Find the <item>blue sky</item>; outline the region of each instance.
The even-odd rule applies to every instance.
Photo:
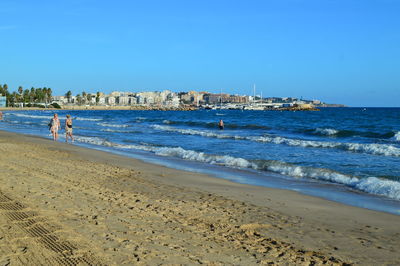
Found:
[[[20,85],[25,88],[46,86],[52,88],[55,94],[61,95],[71,88],[72,93],[120,90],[138,91],[171,89],[175,91],[194,89],[228,93],[252,94],[252,83],[256,84],[258,93],[263,92],[263,96],[286,96],[301,97],[357,106],[400,106],[400,1],[391,0],[277,0],[243,1],[227,0],[103,1],[81,0],[57,1],[35,1],[1,0],[0,5],[0,83],[7,83],[12,90]]]

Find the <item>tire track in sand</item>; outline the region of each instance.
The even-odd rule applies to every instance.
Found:
[[[47,223],[43,217],[39,216],[36,212],[30,211],[28,207],[6,195],[0,191],[0,214],[4,216],[10,223],[10,225],[15,226],[21,230],[31,241],[32,239],[42,247],[50,251],[48,254],[53,254],[46,258],[38,258],[43,260],[41,262],[49,263],[52,265],[101,265],[101,264],[90,251],[86,251],[81,247],[70,241],[62,239],[56,235],[55,231],[61,229],[58,226]],[[26,251],[26,247],[21,251]],[[11,264],[11,260],[7,262]]]

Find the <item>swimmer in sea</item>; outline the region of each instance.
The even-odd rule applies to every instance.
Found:
[[[222,130],[224,129],[224,123],[222,119],[221,119],[218,124],[219,129]]]

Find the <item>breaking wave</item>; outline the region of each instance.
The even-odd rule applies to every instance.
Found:
[[[400,131],[396,132],[394,136],[393,135],[393,140],[399,142],[400,142]]]
[[[102,123],[98,123],[96,124],[104,127],[120,128],[125,128],[130,126],[126,124],[118,124]]]
[[[197,135],[206,137],[210,137],[224,139],[245,139],[244,137],[221,134],[220,134],[210,131],[204,131],[191,129],[187,129],[175,128],[170,126],[156,125],[152,125],[151,127],[157,130],[172,132],[177,132],[186,135]]]
[[[328,128],[317,128],[314,132],[321,135],[331,136],[336,135],[339,131],[334,129]]]
[[[350,143],[332,142],[308,140],[294,139],[277,136],[244,136],[221,134],[211,131],[207,131],[188,129],[184,129],[161,125],[152,125],[154,129],[172,132],[176,132],[187,135],[199,135],[205,137],[209,137],[225,139],[247,140],[252,141],[277,144],[282,144],[290,146],[296,146],[308,148],[332,148],[355,152],[372,154],[374,155],[393,156],[400,157],[400,148],[387,144],[370,144]]]
[[[101,129],[100,131],[106,132],[121,133],[142,133],[144,132],[138,131],[127,130],[123,130],[113,129],[107,128],[105,129]]]
[[[333,148],[345,150],[355,152],[366,153],[375,155],[392,156],[400,157],[400,149],[392,145],[386,144],[376,144],[374,143],[370,144],[350,143],[332,142],[316,141],[308,140],[292,139],[281,137],[262,136],[258,137],[247,137],[253,141],[264,142],[278,144],[283,144],[291,146],[295,146],[317,148]]]
[[[333,137],[331,136],[343,138],[352,137],[359,137],[375,139],[392,139],[395,135],[396,133],[392,131],[384,132],[365,131],[345,130],[341,130],[330,128],[318,128],[314,129],[307,129],[302,132],[313,135],[326,136]]]
[[[49,116],[43,115],[44,116],[35,115],[31,115],[16,113],[9,113],[11,114],[18,117],[30,118],[37,119],[52,119],[53,117],[53,115],[47,115]]]
[[[10,113],[13,115],[19,117],[35,119],[52,119],[53,117],[53,115],[31,115],[15,113]],[[72,118],[75,120],[82,121],[100,121],[103,119],[99,118],[95,118],[77,117]],[[60,115],[59,114],[59,118],[61,119],[65,118]]]
[[[103,119],[99,118],[89,118],[79,117],[75,117],[77,118],[72,118],[77,120],[80,121],[100,121]]]
[[[186,160],[199,162],[218,165],[234,168],[251,169],[262,171],[268,171],[296,178],[313,179],[344,185],[353,189],[368,193],[387,197],[396,200],[400,200],[400,182],[382,179],[376,177],[360,178],[333,171],[328,169],[300,166],[279,161],[267,160],[252,160],[224,155],[216,155],[199,152],[192,150],[187,150],[180,147],[160,147],[140,144],[136,145],[128,145],[113,143],[97,137],[90,137],[76,136],[77,141],[91,144],[124,149],[133,149],[152,152],[156,155],[174,157]]]
[[[181,121],[167,120],[163,120],[162,123],[172,125],[178,125],[193,126],[207,128],[217,128],[217,123],[215,122],[211,122],[191,121]],[[266,126],[254,124],[247,124],[243,125],[231,123],[225,125],[225,128],[234,129],[247,129],[264,130],[268,130],[272,128]]]

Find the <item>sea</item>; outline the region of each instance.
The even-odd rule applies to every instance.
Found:
[[[320,197],[341,203],[400,215],[400,108],[323,108],[319,111],[251,111],[229,110],[167,111],[101,110],[81,110],[5,111],[3,120],[0,124],[1,130],[33,135],[51,139],[48,124],[54,113],[58,113],[63,126],[67,114],[72,115],[75,142],[71,144],[111,152],[178,169],[204,173],[235,182],[254,185],[292,190],[309,195]],[[217,125],[222,118],[226,127],[221,131]],[[59,141],[65,141],[65,131],[61,130]]]

